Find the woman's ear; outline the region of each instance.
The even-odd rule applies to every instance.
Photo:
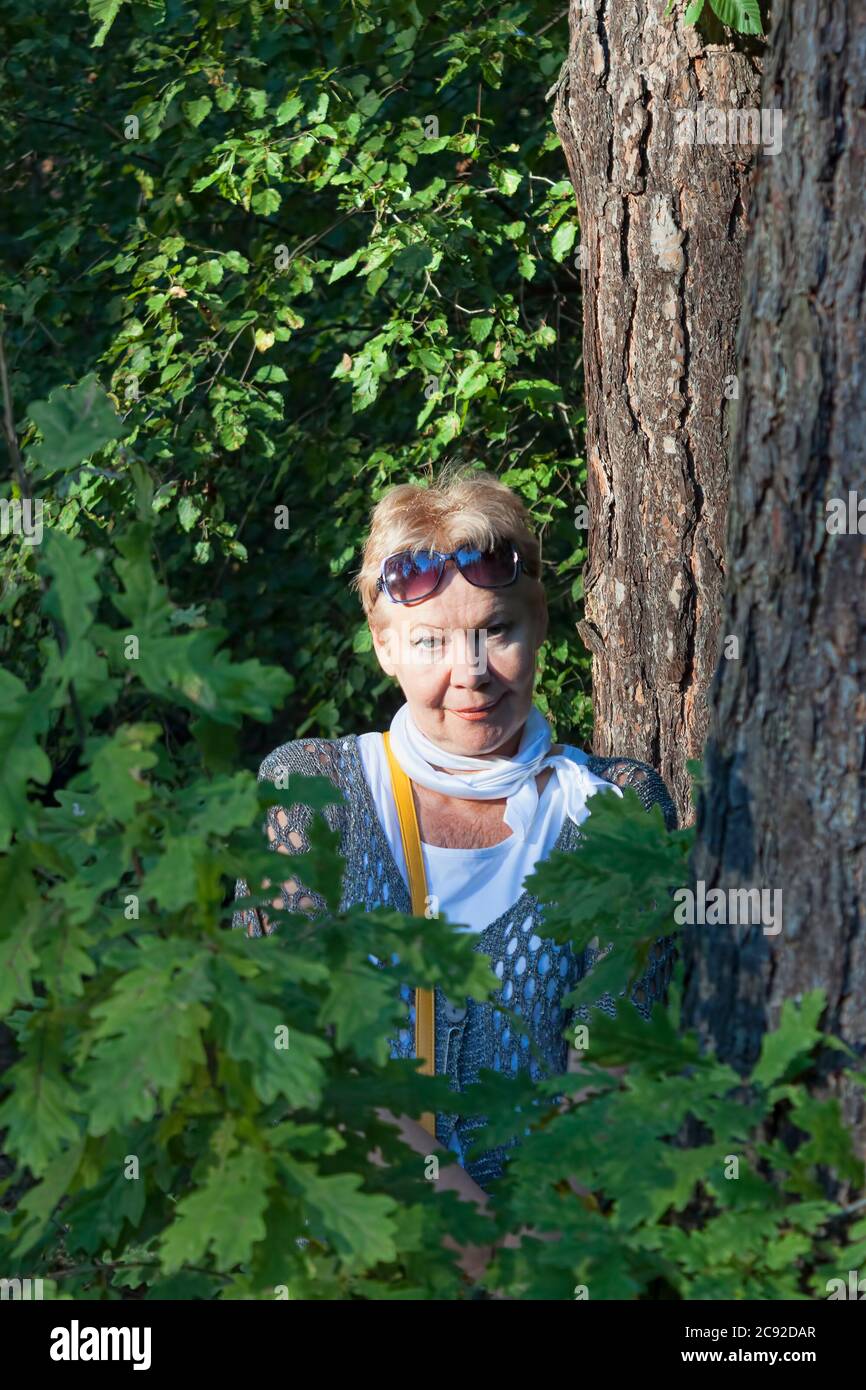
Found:
[[[380,665],[385,673],[393,678],[396,674],[396,668],[392,657],[393,641],[393,630],[388,622],[377,624],[370,619],[369,623],[374,650]]]

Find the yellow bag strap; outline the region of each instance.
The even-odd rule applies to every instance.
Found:
[[[410,779],[395,758],[390,743],[390,735],[385,731],[383,738],[400,827],[403,850],[407,868],[413,916],[424,916],[427,904],[427,886],[416,814]],[[435,1003],[433,990],[417,988],[415,992],[415,1056],[423,1059],[422,1074],[435,1076]],[[428,1112],[421,1116],[421,1125],[435,1138],[435,1117]]]

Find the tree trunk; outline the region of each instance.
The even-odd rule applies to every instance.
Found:
[[[694,121],[699,109],[758,108],[760,81],[755,59],[726,42],[706,44],[694,28],[684,29],[681,15],[664,18],[665,0],[571,0],[571,49],[555,103],[554,120],[575,189],[581,233],[589,520],[589,546],[581,636],[593,653],[594,753],[634,755],[659,769],[671,790],[682,822],[692,819],[686,759],[701,757],[707,726],[706,694],[715,664],[723,593],[723,549],[727,499],[727,405],[736,389],[735,334],[740,302],[741,262],[754,143],[699,144],[708,127]]]
[[[863,317],[866,234],[863,190],[866,132],[863,116],[866,7],[837,0],[799,0],[794,6],[777,5],[763,103],[781,108],[785,117],[782,155],[762,161],[753,204],[754,229],[747,249],[741,340],[741,398],[734,430],[732,499],[727,544],[729,572],[723,630],[740,644],[721,659],[713,688],[706,791],[699,808],[694,870],[707,889],[752,885],[782,892],[782,930],[697,926],[685,933],[686,975],[683,1021],[714,1043],[720,1055],[744,1072],[758,1056],[762,1033],[777,1022],[782,1000],[820,986],[828,995],[824,1025],[862,1054],[866,1051],[866,427],[866,334]],[[866,1142],[863,1093],[834,1077],[827,1084],[842,1096],[846,1119]]]

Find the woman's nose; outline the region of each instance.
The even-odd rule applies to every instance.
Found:
[[[477,629],[455,631],[452,646],[452,671],[451,678],[453,684],[476,686],[483,684],[487,678],[487,663],[485,634]]]

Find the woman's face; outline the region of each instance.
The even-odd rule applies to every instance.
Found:
[[[480,589],[469,584],[450,563],[434,595],[414,605],[395,604],[380,593],[375,609],[379,627],[371,625],[375,651],[384,670],[398,679],[416,726],[443,750],[466,756],[513,755],[519,746],[521,730],[531,709],[537,652],[548,630],[546,601],[541,583],[522,574],[514,585],[498,590]]]

